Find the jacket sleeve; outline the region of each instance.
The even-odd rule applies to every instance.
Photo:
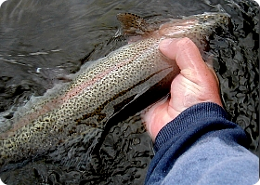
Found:
[[[184,111],[176,118],[161,129],[156,138],[154,148],[156,153],[149,167],[145,183],[150,185],[155,184],[206,184],[234,184],[238,185],[247,184],[255,184],[259,178],[259,158],[246,149],[248,142],[245,132],[237,125],[227,120],[227,116],[225,110],[217,104],[208,102],[195,105]]]

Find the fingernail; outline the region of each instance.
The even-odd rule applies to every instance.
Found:
[[[159,45],[160,49],[165,49],[169,47],[169,46],[172,42],[176,42],[182,39],[180,38],[168,38],[170,39],[165,39],[161,41]]]
[[[174,39],[170,38],[172,39],[165,39],[160,42],[160,48],[166,48],[172,43]]]

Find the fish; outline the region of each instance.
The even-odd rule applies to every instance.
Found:
[[[117,15],[117,19],[121,22],[121,34],[132,39],[128,44],[108,54],[107,56],[94,61],[89,65],[83,65],[79,71],[71,81],[55,87],[49,90],[41,97],[34,97],[23,107],[19,108],[12,119],[12,127],[0,134],[0,172],[6,171],[8,164],[13,164],[34,159],[35,157],[51,153],[50,157],[57,158],[64,152],[68,160],[72,159],[73,153],[70,148],[78,147],[80,142],[84,147],[85,153],[89,156],[97,144],[109,121],[129,106],[143,98],[148,91],[156,93],[163,89],[169,90],[171,82],[179,72],[179,69],[175,62],[168,59],[159,51],[159,44],[163,39],[170,38],[174,38],[189,37],[200,49],[202,53],[205,49],[208,38],[219,27],[224,29],[230,24],[230,16],[225,13],[207,13],[174,19],[167,20],[166,22],[153,24],[139,16],[131,13],[121,13]]]

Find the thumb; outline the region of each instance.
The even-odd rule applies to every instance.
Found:
[[[209,68],[202,58],[199,50],[195,44],[188,38],[182,38],[178,39],[166,39],[160,42],[159,49],[165,56],[171,60],[175,61],[180,69],[180,75],[201,89],[197,92],[201,92],[207,94],[207,98],[203,101],[211,101],[223,106],[221,100],[219,96],[219,87],[218,80],[215,73],[213,69]]]
[[[205,62],[204,62],[198,49],[196,45],[188,38],[182,38],[178,39],[166,39],[160,42],[160,51],[166,56],[170,59],[175,61],[181,71],[183,71],[187,69],[191,70],[195,73],[201,73],[201,70],[205,71],[204,70],[208,71],[208,67]]]

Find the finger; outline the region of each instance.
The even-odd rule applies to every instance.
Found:
[[[180,79],[178,83],[179,84],[184,80],[189,80],[184,83],[184,85],[192,88],[194,91],[196,88],[200,90],[197,91],[197,96],[201,99],[199,95],[202,92],[208,95],[205,97],[204,95],[203,99],[206,101],[211,101],[222,105],[221,100],[219,96],[219,86],[217,78],[214,71],[208,67],[202,58],[198,48],[189,38],[183,38],[179,39],[168,39],[161,41],[159,48],[162,53],[168,58],[175,61],[178,66],[179,66],[180,70],[180,76],[185,77]],[[192,82],[189,86],[189,81]],[[176,77],[175,83],[177,79]]]
[[[147,108],[142,112],[141,116],[146,128],[146,129],[150,135],[153,141],[155,140],[155,137],[161,129],[163,127],[174,118],[168,116],[170,115],[167,114],[168,104],[169,106],[169,101],[168,97],[165,97],[165,98],[157,102],[151,106]]]
[[[197,47],[189,38],[182,38],[180,39],[166,39],[162,41],[161,40],[160,47],[159,47],[161,52],[167,57],[172,60],[176,61],[177,65],[179,66],[180,70],[188,69],[192,69],[196,71],[200,71],[203,70],[208,69],[207,65],[205,64]]]

